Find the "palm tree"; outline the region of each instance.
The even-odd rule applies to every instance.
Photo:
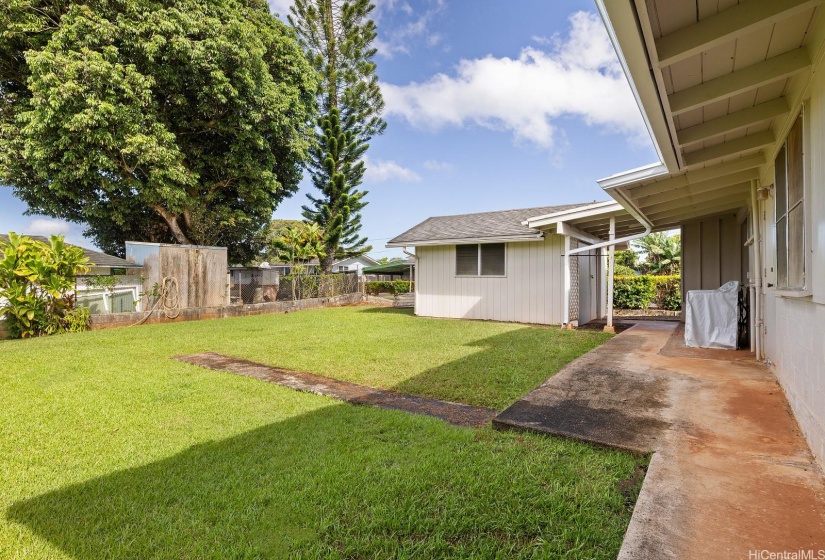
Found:
[[[641,252],[644,260],[641,264],[647,273],[655,275],[676,275],[680,273],[681,259],[681,234],[670,235],[665,232],[657,232],[632,242],[632,246]]]

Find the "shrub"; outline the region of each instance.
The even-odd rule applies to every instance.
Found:
[[[410,281],[402,280],[396,280],[394,281],[373,281],[365,283],[365,292],[370,295],[378,295],[381,293],[391,293],[393,294],[406,293],[410,291]]]
[[[614,288],[613,303],[615,308],[624,309],[646,309],[654,299],[655,295],[655,289],[650,276],[637,276],[620,276],[614,277]]]
[[[668,310],[681,310],[681,283],[680,276],[658,276],[645,275],[641,276],[614,276],[614,294],[613,303],[615,308],[622,309],[648,309],[654,302],[658,308]]]
[[[64,244],[63,236],[52,236],[48,245],[24,236],[11,232],[8,244],[0,241],[0,317],[5,317],[9,334],[14,338],[25,338],[88,329],[88,313],[75,310],[74,303],[75,274],[88,271],[87,262],[82,249]]]
[[[636,272],[634,269],[624,265],[616,264],[614,267],[614,276],[635,276]]]

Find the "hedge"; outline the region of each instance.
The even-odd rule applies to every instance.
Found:
[[[648,309],[654,302],[659,309],[670,310],[681,310],[681,281],[680,276],[661,276],[644,275],[640,276],[614,276],[614,293],[613,304],[616,309]]]
[[[410,281],[402,280],[396,280],[394,281],[371,281],[365,283],[365,292],[369,295],[378,295],[381,293],[391,293],[393,294],[406,293],[410,291]]]

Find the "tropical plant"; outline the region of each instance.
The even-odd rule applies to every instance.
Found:
[[[323,232],[317,224],[302,224],[282,228],[278,236],[270,240],[269,254],[273,254],[278,261],[290,264],[290,280],[293,301],[297,298],[296,289],[296,278],[306,274],[306,263],[316,258],[320,260],[324,257]]]
[[[48,244],[11,232],[8,243],[0,241],[0,316],[5,318],[11,337],[24,338],[88,329],[89,314],[75,309],[75,275],[88,272],[88,260],[80,248],[65,244],[63,236],[52,236]]]
[[[630,248],[629,250],[615,251],[615,265],[618,270],[619,265],[625,267],[634,271],[634,272],[638,270],[638,254]],[[616,274],[619,275],[618,271]]]
[[[317,144],[311,149],[309,166],[312,172],[312,183],[319,192],[319,196],[307,195],[311,203],[303,207],[303,218],[320,225],[324,232],[324,256],[321,261],[323,272],[329,273],[336,258],[361,254],[371,250],[365,237],[360,236],[361,211],[367,203],[364,198],[368,192],[359,190],[365,171],[364,156],[373,135],[384,133],[387,124],[380,118],[384,105],[373,59],[377,51],[372,45],[377,36],[376,25],[369,17],[375,7],[367,0],[295,0],[288,20],[296,30],[300,41],[313,65],[321,84],[315,96],[321,112],[316,131]]]
[[[670,235],[664,231],[650,234],[640,239],[631,242],[633,246],[641,252],[644,259],[641,264],[643,271],[648,274],[659,275],[676,275],[680,273],[681,259],[681,238],[680,234]]]
[[[44,0],[4,0],[0,5],[0,180],[29,205],[30,211],[89,225],[86,233],[105,251],[123,255],[125,239],[228,246],[231,262],[245,262],[258,254],[261,233],[280,201],[296,192],[312,138],[317,80],[292,31],[272,15],[265,0],[157,0],[88,0],[83,2]]]

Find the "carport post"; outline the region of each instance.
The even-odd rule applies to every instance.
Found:
[[[607,310],[606,325],[604,328],[604,332],[615,332],[613,325],[613,302],[614,280],[614,268],[615,244],[610,244],[608,252],[607,281]],[[615,217],[610,217],[609,240],[614,242],[615,238]]]

